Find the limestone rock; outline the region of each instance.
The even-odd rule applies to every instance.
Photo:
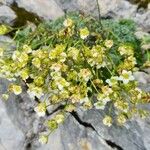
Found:
[[[150,75],[146,73],[142,72],[135,72],[134,75],[135,79],[140,83],[138,84],[146,84],[150,83]]]
[[[149,21],[150,23],[150,9],[146,9],[141,12],[138,12],[138,6],[136,5],[131,4],[129,1],[123,0],[103,0],[99,0],[101,16],[107,18],[120,19],[124,18],[129,19],[133,19],[138,25],[142,26],[145,30],[149,31],[150,26]],[[98,16],[98,11],[97,7],[96,0],[83,0],[85,1],[79,0],[56,0],[56,1],[61,8],[70,11],[75,10],[79,10],[85,13],[91,15],[99,17]]]
[[[16,18],[16,15],[12,9],[7,6],[3,5],[1,6],[0,7],[0,23],[10,24],[8,25],[13,24],[13,22]]]
[[[79,124],[72,116],[69,116],[63,125],[61,125],[59,129],[49,136],[49,140],[48,144],[36,149],[33,148],[33,150],[48,150],[52,149],[63,150],[100,150],[111,150],[112,148],[102,139],[101,138],[96,132]]]
[[[8,6],[12,4],[15,0],[0,0],[0,4],[8,5]]]
[[[23,147],[25,139],[24,133],[16,126],[15,126],[13,122],[10,118],[9,115],[11,114],[7,113],[6,108],[3,102],[2,101],[1,99],[0,101],[0,129],[1,129],[0,132],[0,150],[13,150],[17,149],[19,150],[23,150]]]
[[[107,127],[104,125],[103,124],[101,120],[102,120],[105,114],[105,112],[99,111],[93,109],[89,111],[83,112],[80,111],[79,113],[82,120],[87,122],[91,124],[101,136],[102,138],[107,140],[116,145],[120,147],[124,150],[148,150],[150,149],[150,145],[148,136],[150,133],[150,126],[149,122],[150,118],[147,118],[147,120],[143,120],[139,119],[137,122],[137,119],[133,119],[132,121],[129,121],[123,126],[116,125],[115,122],[111,127]],[[150,111],[150,107],[149,105],[149,109]]]
[[[54,0],[43,0],[45,1],[38,0],[34,1],[36,0],[27,0],[29,1],[23,0],[16,0],[16,2],[18,5],[18,7],[21,7],[27,10],[27,11],[32,12],[38,15],[38,16],[47,20],[55,19],[63,15],[64,15],[64,13],[60,7],[58,6]]]

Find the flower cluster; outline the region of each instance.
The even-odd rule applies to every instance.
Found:
[[[0,47],[0,76],[14,82],[9,87],[7,92],[3,94],[4,99],[8,99],[8,93],[12,92],[17,95],[23,92],[21,86],[18,81],[23,81],[27,87],[27,92],[32,99],[38,99],[39,103],[34,109],[39,117],[46,117],[49,106],[62,105],[63,109],[53,117],[45,121],[45,124],[50,132],[57,128],[65,119],[68,112],[76,111],[77,106],[78,107],[85,110],[93,108],[100,110],[108,108],[109,112],[103,119],[104,124],[110,127],[115,120],[121,125],[125,123],[127,119],[136,114],[145,115],[146,113],[138,109],[137,105],[148,102],[149,97],[149,93],[144,92],[139,89],[133,75],[134,70],[136,70],[136,59],[134,55],[135,51],[133,47],[124,43],[116,43],[111,39],[101,36],[96,36],[101,33],[96,33],[89,29],[91,28],[85,25],[77,27],[76,22],[70,18],[66,18],[62,24],[62,28],[58,32],[52,33],[51,39],[49,39],[50,43],[48,45],[44,40],[43,44],[35,48],[32,45],[33,39],[20,45],[17,50],[13,52],[12,56],[4,56],[3,54],[5,50]],[[47,143],[47,134],[46,134],[40,136],[40,142]],[[120,58],[120,63],[116,62],[113,54]],[[89,45],[89,41],[94,35],[94,42]],[[115,116],[113,116],[111,112],[115,112]],[[38,33],[40,38],[42,33]]]

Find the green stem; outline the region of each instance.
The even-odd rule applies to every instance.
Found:
[[[90,78],[90,81],[92,85],[97,92],[98,94],[99,92],[96,87],[92,80]]]
[[[96,0],[98,12],[99,17],[99,21],[102,29],[101,17],[100,6],[98,0]]]

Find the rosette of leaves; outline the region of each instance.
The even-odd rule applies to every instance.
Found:
[[[17,95],[21,94],[22,90],[21,86],[22,80],[27,87],[27,92],[32,99],[38,101],[38,103],[34,110],[39,116],[45,118],[46,131],[40,137],[40,141],[46,144],[49,133],[50,133],[57,128],[59,124],[63,123],[70,112],[75,111],[80,108],[85,110],[92,109],[104,110],[108,108],[108,114],[104,117],[103,122],[106,126],[111,126],[113,122],[117,122],[120,125],[125,124],[126,120],[136,115],[145,117],[148,112],[137,107],[141,104],[149,103],[150,95],[138,88],[138,84],[134,79],[133,72],[138,71],[146,59],[142,59],[142,55],[140,47],[140,42],[134,35],[135,25],[132,21],[124,20],[116,22],[111,20],[102,20],[101,23],[97,20],[91,17],[73,13],[54,21],[42,23],[34,30],[28,27],[18,30],[15,34],[14,40],[16,43],[16,50],[11,54],[7,54],[7,49],[0,49],[0,76],[14,82],[9,85],[7,92],[3,94],[3,98],[8,99],[9,92],[12,92]],[[61,106],[59,112],[52,116],[47,116],[49,106]]]

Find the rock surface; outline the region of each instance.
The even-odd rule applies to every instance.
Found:
[[[64,13],[60,7],[58,6],[54,0],[43,0],[45,1],[38,0],[34,1],[36,0],[27,0],[29,1],[23,0],[16,0],[16,4],[17,3],[19,7],[23,7],[24,8],[28,11],[32,12],[38,15],[38,16],[43,18],[47,20],[55,19],[63,15],[64,15]]]
[[[0,101],[1,108],[0,113],[0,129],[1,127],[0,134],[1,139],[0,142],[0,150],[15,150],[13,149],[22,150],[49,150],[53,149],[60,150],[150,150],[150,141],[149,137],[150,133],[150,118],[143,120],[136,118],[132,120],[127,122],[124,126],[119,126],[115,124],[109,128],[103,125],[102,119],[106,113],[102,111],[98,111],[93,109],[88,111],[78,110],[78,114],[70,114],[65,123],[49,136],[49,141],[47,145],[41,145],[38,141],[38,133],[44,130],[42,123],[43,119],[38,118],[33,110],[33,109],[37,102],[31,101],[25,91],[19,96],[11,95],[8,101],[4,102]],[[0,82],[0,94],[6,91],[8,84],[7,80],[1,79]],[[150,110],[150,105],[145,107]]]
[[[98,146],[100,150],[109,150],[113,149],[104,141],[106,140],[101,139],[97,133],[89,128],[86,128],[78,123],[72,116],[69,116],[69,117],[64,124],[65,125],[60,126],[60,128],[50,135],[48,144],[41,147],[36,150],[48,150],[52,149],[63,150],[98,150]],[[71,125],[71,129],[70,127]]]
[[[33,1],[35,0],[27,0],[29,1],[23,0],[1,0],[1,3],[5,5],[9,5],[15,3],[20,7],[23,8],[28,11],[34,13],[40,17],[47,20],[48,19],[55,19],[63,15],[64,15],[64,10],[69,11],[75,11],[75,10],[83,12],[86,14],[88,14],[99,17],[98,16],[98,12],[97,7],[96,0],[54,0],[45,0],[43,1],[39,0]],[[146,9],[142,8],[140,9],[139,10],[138,5],[134,5],[129,2],[130,1],[122,0],[99,0],[101,15],[102,17],[106,18],[110,17],[116,19],[124,18],[133,19],[136,23],[147,31],[149,31],[150,27],[150,11],[149,4]]]
[[[114,123],[110,128],[104,126],[101,120],[105,114],[105,112],[98,111],[94,109],[87,111],[78,110],[78,114],[70,114],[65,123],[58,128],[55,132],[50,135],[48,145],[41,145],[38,141],[38,134],[45,129],[42,125],[43,119],[37,117],[33,109],[36,103],[29,98],[25,91],[19,96],[11,95],[8,101],[4,102],[0,100],[0,150],[150,150],[150,118],[143,120],[136,118],[132,120],[127,122],[124,127],[119,126]],[[15,14],[8,6],[15,2],[17,3],[19,7],[23,8],[30,12],[32,12],[46,20],[55,19],[60,16],[64,15],[64,9],[69,10],[67,11],[79,10],[87,14],[98,16],[96,2],[95,0],[42,0],[0,0],[3,5],[0,6],[0,22],[8,23],[12,23],[15,18],[16,18]],[[138,10],[138,6],[132,4],[125,0],[99,0],[100,4],[102,17],[111,17],[116,19],[123,18],[129,18],[133,19],[142,27],[148,32],[150,28],[150,8]],[[147,73],[141,72],[136,72],[135,77],[139,82],[141,88],[147,91],[150,91],[150,73],[148,70]],[[0,94],[6,91],[8,83],[6,80],[2,79],[0,81]],[[0,46],[3,47],[7,42],[10,43],[12,42],[10,38],[6,36],[0,36]],[[146,108],[150,110],[150,106],[147,104]],[[8,48],[12,49],[12,46]],[[139,37],[141,34],[139,32]]]
[[[147,134],[150,134],[150,130],[149,128],[150,126],[149,121],[150,123],[150,118],[146,118],[148,119],[143,121],[144,120],[139,119],[137,122],[137,118],[131,121],[129,121],[123,126],[119,126],[115,124],[109,128],[103,125],[103,124],[101,121],[105,114],[106,113],[94,110],[89,110],[91,111],[83,112],[79,111],[80,116],[82,119],[82,120],[87,122],[91,124],[99,134],[104,139],[108,141],[111,141],[116,148],[119,147],[123,149],[124,150],[149,150],[150,148],[149,138],[148,138]],[[149,109],[150,111],[150,107],[149,105]]]
[[[16,126],[14,124],[7,113],[6,110],[4,103],[1,100],[0,103],[0,107],[1,105],[0,114],[0,150],[13,150],[17,149],[19,150],[23,150],[23,148],[22,148],[24,144],[25,138],[25,137],[22,131]]]
[[[13,22],[16,18],[17,17],[13,10],[7,6],[3,5],[1,6],[0,7],[0,23],[10,24],[8,25],[13,24]]]
[[[17,149],[19,150],[23,150],[23,146],[25,143],[25,136],[22,130],[15,125],[14,120],[12,120],[10,116],[10,112],[7,111],[6,107],[4,102],[0,100],[0,108],[1,106],[0,111],[0,150],[13,150]],[[3,81],[1,80],[3,82],[0,82],[0,87],[1,91],[0,93],[4,92],[5,88],[6,90],[7,82],[4,83],[6,84],[3,84],[4,80]],[[17,114],[13,114],[15,118],[17,115]],[[10,111],[12,109],[14,109],[10,107]],[[16,109],[16,107],[13,108]]]
[[[129,2],[125,0],[105,0],[99,0],[101,15],[101,16],[106,18],[109,17],[116,19],[126,18],[131,19],[133,19],[138,25],[142,26],[145,30],[149,31],[150,27],[150,10],[149,8],[144,10],[139,11],[137,5],[134,5]],[[98,12],[96,2],[96,0],[83,0],[85,1],[79,0],[56,0],[59,6],[63,9],[65,9],[69,11],[75,10],[79,10],[85,13],[85,14],[89,14],[94,16],[98,16]]]
[[[8,5],[8,6],[12,4],[14,1],[15,0],[0,0],[0,4]]]
[[[150,83],[150,75],[148,73],[140,72],[135,72],[134,75],[135,79],[140,83],[138,84],[146,84]]]

